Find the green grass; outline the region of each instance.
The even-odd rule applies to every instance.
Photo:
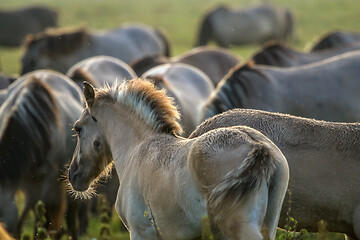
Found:
[[[10,9],[32,4],[41,4],[51,6],[59,11],[60,26],[86,26],[93,29],[107,29],[114,28],[125,22],[142,22],[159,28],[165,32],[171,43],[172,55],[177,55],[191,49],[194,44],[199,23],[203,14],[209,9],[221,3],[226,3],[233,6],[244,6],[261,3],[261,0],[222,0],[133,0],[129,1],[121,0],[63,0],[59,1],[51,0],[16,0],[6,1],[2,0],[0,4],[0,9]],[[296,20],[295,28],[298,40],[288,44],[300,50],[306,50],[311,43],[319,34],[338,29],[358,31],[360,19],[360,5],[357,0],[267,0],[275,5],[288,7],[294,12]],[[0,47],[0,70],[7,74],[18,74],[20,69],[20,61],[23,50],[22,48],[6,48]],[[234,47],[229,50],[242,59],[247,60],[260,46],[248,46],[246,47]],[[128,235],[119,231],[121,224],[115,212],[112,218],[111,228],[113,235],[113,239],[128,239]],[[99,229],[99,221],[95,218],[91,218],[88,236],[82,239],[92,239],[98,235]],[[344,239],[342,235],[337,234],[328,236],[329,240]],[[27,231],[31,231],[33,222],[29,218]],[[312,234],[310,239],[316,239],[316,236]]]
[[[226,3],[232,6],[246,6],[250,4],[257,4],[262,1],[228,0],[150,0],[133,0],[129,1],[109,0],[63,0],[59,1],[45,0],[13,0],[11,1],[1,1],[0,8],[5,8],[9,9],[31,4],[45,4],[57,9],[60,14],[60,26],[86,26],[93,29],[105,29],[114,28],[125,22],[141,22],[158,27],[164,31],[169,38],[172,45],[172,51],[173,55],[179,54],[191,49],[194,44],[199,23],[203,14],[209,9],[222,3]],[[360,20],[360,4],[355,0],[271,0],[275,5],[288,7],[294,12],[296,19],[296,32],[298,37],[298,41],[289,43],[298,49],[302,50],[318,35],[325,32],[336,29],[340,29],[357,31]],[[0,62],[1,70],[8,74],[14,74],[19,73],[22,48],[0,48]],[[247,59],[258,49],[258,45],[249,47],[237,47],[231,48],[231,51],[242,59]]]

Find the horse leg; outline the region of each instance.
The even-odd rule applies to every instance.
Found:
[[[81,205],[80,201],[73,199],[69,196],[68,197],[68,205],[66,213],[66,219],[68,231],[69,235],[71,236],[73,240],[77,240],[79,236],[79,217]]]
[[[52,192],[47,191],[47,197],[43,199],[44,204],[46,209],[46,213],[48,221],[48,225],[47,228],[51,239],[59,239],[61,235],[63,232],[62,226],[64,217],[66,212],[67,202],[67,196],[66,189],[63,183],[61,186],[57,186],[58,191],[54,192],[52,189]]]
[[[262,224],[266,213],[268,196],[268,192],[266,184],[261,184],[259,191],[252,195],[249,195],[243,199],[239,205],[230,212],[224,215],[222,219],[218,220],[217,224],[219,228],[225,235],[231,239],[236,240],[245,240],[249,239],[256,240],[262,240],[271,239],[268,234],[261,234],[264,232]]]
[[[0,187],[0,218],[2,222],[4,225],[5,229],[13,235],[16,234],[15,231],[16,225],[18,221],[18,209],[15,202],[15,198],[16,188],[14,187]]]
[[[283,165],[281,161],[279,161],[275,163],[276,165],[276,170],[273,176],[271,184],[269,187],[268,200],[266,214],[263,223],[263,235],[268,235],[271,239],[275,239],[277,227],[282,207],[283,201],[285,195],[287,190],[288,176],[288,169],[286,165]],[[273,156],[278,156],[275,151]]]
[[[353,224],[354,232],[355,234],[357,239],[360,239],[360,206],[358,206],[353,213]],[[348,236],[346,236],[346,239],[354,239]]]
[[[78,212],[79,224],[79,232],[80,236],[84,235],[86,234],[89,220],[89,201],[85,201],[87,202],[81,202],[79,208]]]

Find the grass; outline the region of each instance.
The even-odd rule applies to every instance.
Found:
[[[58,10],[60,14],[60,26],[86,26],[93,29],[105,29],[114,28],[125,22],[142,22],[159,28],[165,32],[169,38],[172,45],[172,51],[173,55],[177,55],[191,49],[195,41],[197,29],[202,16],[207,10],[222,3],[224,3],[234,6],[246,6],[250,4],[257,4],[261,2],[260,0],[225,0],[221,1],[217,0],[154,0],[150,1],[142,0],[123,1],[111,0],[64,0],[60,1],[42,0],[14,0],[10,1],[1,1],[0,8],[12,9],[26,5],[33,4],[41,4],[48,5]],[[355,0],[293,0],[289,1],[283,0],[267,0],[275,5],[288,7],[294,12],[296,20],[296,32],[299,39],[295,42],[291,42],[290,45],[298,49],[302,50],[318,35],[325,32],[336,29],[340,29],[357,31],[360,20],[360,4]],[[0,48],[0,62],[1,70],[8,74],[15,74],[19,73],[22,48]],[[246,47],[234,47],[230,50],[242,59],[247,59],[260,47],[256,46],[248,46]]]
[[[63,0],[59,1],[49,0],[13,0],[0,2],[0,9],[12,9],[31,4],[39,4],[51,6],[59,11],[60,26],[86,26],[92,29],[107,29],[114,28],[125,22],[142,22],[159,28],[165,32],[172,45],[172,55],[177,55],[191,49],[195,41],[197,29],[202,16],[207,10],[221,3],[225,3],[234,6],[244,6],[258,4],[263,1],[257,0],[157,0],[133,0],[129,1],[113,0]],[[297,41],[290,42],[289,45],[300,50],[306,50],[316,37],[323,33],[337,29],[357,31],[360,21],[360,5],[357,0],[268,0],[267,2],[290,8],[295,13]],[[20,69],[20,61],[23,50],[21,47],[15,48],[8,48],[0,47],[0,70],[7,74],[18,74]],[[237,56],[246,61],[260,46],[247,46],[245,47],[234,47],[230,49]],[[128,239],[128,235],[119,231],[121,225],[118,217],[114,211],[111,224],[112,239]],[[99,228],[99,220],[93,217],[90,221],[88,236],[81,239],[93,239],[94,236],[98,236]],[[332,240],[344,239],[342,235],[336,234],[330,234],[327,239]],[[27,229],[31,232],[33,224],[30,217]],[[316,235],[310,234],[309,239],[316,239]]]

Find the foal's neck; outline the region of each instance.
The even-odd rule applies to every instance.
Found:
[[[118,111],[115,104],[111,107],[103,107],[101,113],[98,115],[103,116],[99,119],[99,123],[104,132],[105,137],[110,147],[112,153],[113,159],[117,169],[123,169],[122,167],[118,168],[117,164],[118,165],[126,165],[129,158],[134,149],[138,146],[147,138],[156,134],[154,130],[150,129],[145,122],[135,116],[131,113],[126,111]]]

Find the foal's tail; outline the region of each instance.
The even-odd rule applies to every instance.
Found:
[[[276,168],[274,159],[270,154],[269,149],[265,146],[257,143],[242,164],[242,165],[234,169],[227,174],[223,180],[216,184],[214,188],[210,191],[208,201],[208,209],[209,213],[216,222],[224,218],[229,213],[246,197],[257,192],[260,188],[261,184],[265,184],[269,185]]]

